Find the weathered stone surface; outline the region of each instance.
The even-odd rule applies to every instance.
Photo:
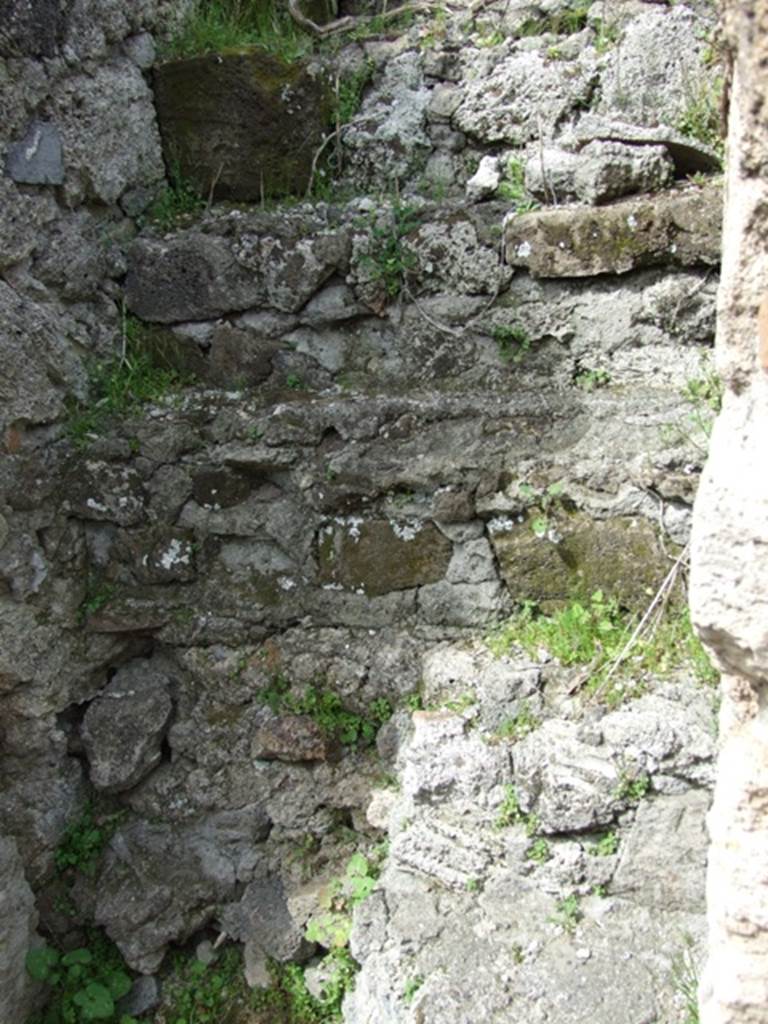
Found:
[[[314,155],[323,138],[330,112],[330,82],[320,67],[299,62],[285,63],[259,50],[222,54],[213,59],[208,55],[161,63],[155,70],[154,87],[159,122],[167,164],[176,162],[184,178],[193,182],[201,195],[238,201],[255,201],[267,196],[303,193],[308,185]]]
[[[127,188],[142,185],[158,186],[164,175],[157,129],[151,95],[139,68],[126,58],[114,58],[110,63],[100,66],[91,74],[83,74],[64,79],[52,98],[52,114],[61,136],[65,169],[64,191],[71,204],[94,199],[108,204],[116,201]]]
[[[215,330],[211,338],[211,345],[208,357],[207,377],[212,383],[224,388],[238,386],[254,386],[266,380],[271,375],[276,346],[273,342],[260,336],[254,332],[236,328],[230,325],[223,325]]]
[[[577,151],[596,140],[618,142],[633,145],[663,146],[674,163],[677,177],[698,173],[714,173],[722,170],[722,160],[710,146],[698,139],[684,134],[669,125],[649,126],[607,116],[585,113],[574,128],[566,134],[567,144]]]
[[[525,267],[536,277],[582,277],[608,273],[622,274],[636,268],[658,265],[680,266],[717,265],[720,258],[721,192],[715,184],[702,189],[686,189],[647,199],[622,201],[598,210],[587,210],[575,208],[539,211],[508,219],[505,226],[505,249],[507,262],[516,267]]]
[[[402,775],[403,793],[417,803],[433,805],[463,797],[478,800],[480,809],[485,809],[495,788],[508,782],[510,778],[508,757],[503,749],[486,745],[479,737],[468,732],[467,721],[452,711],[418,711],[413,714],[413,730]]]
[[[85,370],[70,344],[57,327],[56,319],[49,309],[22,296],[4,282],[0,282],[0,326],[4,339],[4,357],[0,373],[0,436],[14,424],[37,424],[53,421],[62,415],[67,394],[84,395],[86,383]]]
[[[117,1004],[117,1013],[133,1016],[138,1016],[157,1007],[160,1001],[161,990],[160,983],[156,977],[151,975],[142,975],[135,979],[130,990]]]
[[[0,56],[8,58],[27,57],[51,57],[55,55],[60,33],[63,26],[65,11],[56,0],[3,0],[0,4]]]
[[[281,963],[306,961],[312,954],[314,946],[303,937],[303,930],[293,919],[289,910],[282,882],[276,878],[268,878],[254,881],[248,885],[239,903],[230,905],[221,912],[220,919],[223,927],[232,937],[262,949],[267,956]]]
[[[613,1024],[620,992],[622,1019],[638,1024],[652,1020],[682,1021],[684,1009],[670,982],[671,965],[682,955],[680,928],[700,943],[704,816],[708,797],[692,789],[673,797],[657,796],[614,824],[619,855],[595,856],[593,834],[580,842],[547,828],[557,820],[563,832],[579,826],[577,808],[602,786],[602,768],[610,764],[600,744],[578,751],[566,734],[574,735],[580,724],[553,718],[512,749],[515,763],[512,781],[524,811],[545,812],[535,823],[549,836],[545,859],[534,867],[526,853],[533,841],[521,824],[500,827],[495,814],[504,798],[503,775],[464,770],[474,743],[504,764],[505,749],[485,744],[483,726],[471,733],[457,716],[417,715],[414,735],[399,757],[404,787],[390,810],[390,857],[375,892],[356,909],[350,948],[362,967],[354,991],[345,1002],[345,1015],[352,1024],[464,1024],[479,1017],[519,1024],[529,1020]],[[527,778],[518,769],[518,752],[548,728],[552,742],[541,764],[549,765],[563,754],[563,741],[581,768],[539,778],[536,805],[527,805]],[[414,799],[413,787],[404,783],[415,774],[436,779],[453,777],[455,784]],[[482,670],[482,658],[470,656],[445,669],[449,677]],[[663,871],[645,886],[657,847],[666,841],[669,848],[658,853]],[[644,734],[637,734],[634,755],[641,764],[649,753]],[[562,908],[568,895],[579,914],[566,922]],[[698,706],[697,689],[688,683],[684,699]],[[664,710],[656,708],[655,728],[664,730]],[[563,797],[556,815],[549,818],[545,809]],[[413,995],[407,995],[413,978],[424,979]],[[598,885],[603,896],[590,895]],[[609,978],[610,994],[602,987]]]
[[[549,833],[595,829],[610,823],[616,815],[619,805],[618,791],[620,771],[610,747],[581,742],[576,724],[562,721],[548,721],[514,746],[513,754],[515,777],[523,811],[536,813],[541,831]]]
[[[26,880],[15,840],[9,836],[0,836],[0,952],[0,1019],[8,1022],[26,1020],[33,1008],[38,994],[39,985],[33,982],[25,968],[25,959],[30,949],[42,943],[35,931],[37,920],[34,896]]]
[[[362,592],[372,597],[437,581],[443,577],[450,561],[452,544],[432,523],[365,520],[352,517],[323,527],[318,540],[319,575],[323,584]]]
[[[251,746],[251,756],[258,759],[294,762],[324,760],[328,757],[328,745],[322,730],[310,717],[303,715],[291,715],[269,721],[261,725],[256,731]]]
[[[233,900],[238,881],[248,881],[253,867],[253,845],[263,840],[269,832],[269,822],[261,809],[252,804],[236,810],[216,812],[201,823],[175,828],[165,824],[152,825],[139,821],[121,828],[113,837],[106,852],[98,884],[95,919],[118,945],[129,966],[143,973],[152,973],[159,967],[169,941],[183,941],[216,916],[217,907]]]
[[[33,252],[40,243],[42,229],[57,216],[57,206],[52,196],[31,196],[24,194],[9,179],[0,177],[0,269],[4,269],[22,260]]]
[[[5,173],[18,183],[51,185],[60,185],[64,179],[64,168],[62,158],[61,140],[56,125],[44,122],[33,122],[22,139],[10,145],[6,154]]]
[[[298,311],[329,277],[346,267],[349,253],[349,242],[346,232],[318,231],[314,224],[293,225],[280,219],[256,216],[253,220],[240,223],[234,240],[193,230],[177,235],[170,241],[138,240],[130,251],[127,283],[127,301],[132,310],[143,319],[165,323],[205,319],[263,304],[284,312]]]
[[[768,20],[766,0],[746,5],[728,2],[723,10],[727,44],[735,57],[734,86],[730,104],[722,285],[719,297],[717,364],[725,386],[723,409],[713,430],[709,457],[696,500],[691,550],[691,610],[700,634],[722,669],[720,725],[721,746],[713,805],[708,821],[711,838],[707,882],[709,938],[708,961],[700,985],[700,1013],[703,1024],[748,1024],[764,1016],[768,992],[764,967],[768,956],[768,902],[764,880],[766,857],[766,787],[768,780],[768,746],[766,742],[765,687],[768,676],[768,631],[766,627],[768,480],[760,467],[768,418],[768,338],[765,270],[768,223],[766,219],[766,112],[760,101],[760,72],[768,55],[765,35],[757,28]]]
[[[343,134],[347,176],[364,189],[379,180],[403,180],[420,170],[431,148],[426,129],[426,111],[430,98],[430,90],[425,86],[418,53],[411,51],[395,56],[386,62],[381,76],[365,96],[359,114]]]
[[[144,505],[144,493],[141,479],[135,469],[113,465],[93,459],[74,463],[69,476],[65,483],[65,501],[67,509],[73,514],[87,520],[114,522],[122,526],[138,525],[146,516]]]
[[[629,22],[616,46],[608,53],[606,68],[601,75],[601,91],[597,111],[648,125],[677,124],[687,109],[712,87],[702,55],[706,45],[706,31],[702,31],[702,21],[689,6],[682,4],[671,9],[655,8],[643,12]]]
[[[483,69],[486,73],[464,83],[464,100],[452,116],[452,125],[468,135],[487,143],[503,142],[520,147],[540,133],[545,137],[572,112],[588,102],[595,85],[595,69],[587,59],[570,62],[568,77],[562,75],[556,62],[549,62],[543,54],[528,52],[514,54],[495,62],[492,67]]]
[[[525,183],[528,191],[547,202],[577,200],[595,205],[635,192],[656,191],[671,184],[674,176],[674,164],[665,147],[648,145],[634,146],[621,142],[592,141],[576,153],[554,148],[546,148],[541,153],[530,155],[525,167]]]
[[[86,712],[82,727],[82,737],[90,765],[90,778],[95,787],[106,792],[119,792],[130,788],[158,764],[161,757],[161,744],[172,710],[167,677],[155,670],[145,661],[134,661],[118,671],[99,697],[93,701]]]
[[[644,610],[669,571],[669,563],[654,528],[641,520],[632,518],[596,521],[582,513],[548,516],[547,530],[542,536],[534,532],[529,521],[519,523],[504,517],[491,521],[491,541],[504,579],[512,597],[518,601],[533,600],[540,603],[568,601],[576,592],[587,596],[600,589],[624,605],[639,610]]]
[[[690,790],[664,799],[643,800],[638,808],[633,826],[621,844],[617,868],[613,880],[613,890],[624,898],[629,898],[659,911],[679,910],[700,913],[704,910],[704,885],[708,841],[705,821],[710,802],[710,793],[699,790]]]

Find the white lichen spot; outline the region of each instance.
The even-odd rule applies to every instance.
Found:
[[[412,541],[423,528],[423,523],[416,520],[411,520],[405,523],[399,523],[393,520],[389,520],[389,524],[396,537],[405,542]]]
[[[289,577],[285,576],[280,576],[277,581],[280,588],[285,591],[290,591],[296,587],[296,582]]]
[[[488,531],[492,534],[507,532],[513,529],[515,524],[511,518],[504,516],[499,516],[490,520],[487,525]]]
[[[517,257],[523,259],[528,258],[531,254],[532,248],[529,242],[525,241],[520,244],[517,248]]]
[[[169,571],[177,565],[190,565],[190,551],[189,544],[187,544],[175,538],[170,541],[168,548],[162,552],[158,559],[159,566],[165,571]]]
[[[106,506],[99,502],[93,498],[88,498],[85,503],[87,508],[93,511],[101,513],[105,513],[108,511]]]
[[[347,530],[348,534],[354,541],[358,541],[360,537],[360,528],[364,522],[363,518],[351,516],[349,517],[336,517],[335,522]]]
[[[636,216],[632,213],[630,213],[627,218],[627,225],[629,229],[634,231],[638,227],[638,222]]]
[[[323,590],[330,591],[341,591],[344,589],[341,584],[334,582],[326,584],[325,583],[322,587]]]

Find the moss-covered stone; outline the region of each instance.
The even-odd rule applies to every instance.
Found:
[[[322,584],[364,592],[369,597],[437,582],[444,577],[452,552],[452,543],[431,523],[396,523],[386,520],[363,521],[356,518],[335,521],[321,530],[318,541],[319,574]]]
[[[568,601],[576,595],[587,596],[597,590],[617,599],[623,606],[633,610],[645,609],[670,569],[670,564],[651,525],[643,520],[619,517],[602,521],[592,520],[584,513],[562,514],[558,516],[549,537],[536,536],[527,521],[492,533],[492,541],[502,575],[515,601],[534,600],[546,609]]]
[[[721,185],[716,183],[705,188],[693,188],[618,202],[601,208],[567,207],[537,211],[509,219],[505,229],[506,262],[516,267],[525,267],[536,277],[577,277],[625,273],[636,268],[660,265],[684,266],[703,265],[711,266],[719,264],[722,194]]]
[[[167,167],[195,185],[202,196],[239,201],[252,201],[267,197],[303,192],[307,188],[313,156],[321,142],[330,114],[331,92],[327,78],[304,62],[287,63],[258,50],[208,55],[167,62],[158,66],[154,77],[155,99]]]

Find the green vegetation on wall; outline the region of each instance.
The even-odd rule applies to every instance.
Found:
[[[71,402],[66,432],[76,446],[83,447],[104,432],[112,420],[138,411],[144,404],[158,400],[192,382],[191,374],[174,367],[177,355],[172,339],[168,332],[143,323],[135,317],[123,316],[121,353],[109,359],[96,361],[89,367],[89,396],[87,401]]]
[[[274,56],[291,61],[307,53],[313,40],[297,26],[288,13],[287,4],[268,0],[194,0],[188,12],[161,52],[162,58],[178,58],[213,52],[221,52],[241,49],[250,46],[260,47]]]

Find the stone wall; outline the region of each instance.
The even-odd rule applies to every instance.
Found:
[[[723,414],[714,430],[711,453],[695,510],[691,604],[698,628],[724,671],[720,723],[722,740],[714,805],[709,820],[711,839],[708,882],[709,964],[701,987],[701,1019],[705,1024],[765,1021],[768,1002],[765,864],[766,737],[764,688],[768,672],[768,634],[766,620],[768,490],[761,455],[768,424],[768,365],[766,341],[766,148],[763,68],[765,60],[768,4],[725,4],[725,26],[734,63],[728,144],[729,149],[723,273],[718,312],[717,361],[726,386]]]
[[[459,16],[344,48],[334,59],[341,68],[373,67],[360,110],[343,134],[345,193],[277,208],[215,206],[169,230],[146,213],[165,182],[149,70],[176,3],[78,3],[9,4],[0,43],[8,111],[1,142],[0,321],[6,358],[0,373],[0,698],[3,823],[27,875],[47,934],[67,941],[86,920],[103,924],[135,971],[155,972],[169,947],[212,929],[243,940],[250,955],[302,960],[313,953],[300,934],[321,887],[350,853],[349,829],[363,846],[382,835],[387,816],[364,815],[382,773],[390,771],[411,727],[406,704],[441,644],[469,644],[522,599],[550,606],[601,587],[630,608],[643,609],[685,542],[706,441],[705,423],[681,394],[708,366],[718,268],[719,186],[685,179],[718,164],[711,147],[678,131],[686,100],[659,81],[706,82],[703,35],[712,23],[709,5],[595,4],[577,33],[527,29],[532,4],[489,7],[469,30]],[[690,791],[709,779],[679,753],[693,729],[702,766],[712,755],[699,734],[707,700],[682,685],[669,699],[688,708],[677,732],[656,736],[668,704],[649,705],[645,747],[634,749],[661,800],[646,822],[612,793],[631,744],[616,726],[602,751],[606,784],[595,786],[596,819],[549,823],[564,850],[548,886],[599,884],[583,864],[589,830],[615,822],[635,850],[679,797],[693,848],[690,893],[675,921],[699,934],[700,822],[705,802]],[[72,440],[72,403],[88,408],[93,362],[118,356],[130,330],[196,382]],[[90,876],[56,871],[55,852],[90,800],[115,833]],[[563,681],[546,675],[531,691],[584,758],[603,740],[570,737],[580,704],[548,699]],[[345,741],[322,732],[306,709],[321,699],[345,716]],[[665,979],[673,946],[651,967],[661,1007],[673,1006]],[[530,749],[528,777],[538,779],[551,756],[545,734]],[[2,1011],[20,1020],[29,998],[20,982]],[[526,862],[517,846],[500,885],[512,885]],[[502,790],[487,797],[466,784],[491,822]],[[618,911],[647,920],[667,896]],[[658,933],[649,927],[636,954],[647,964]],[[496,681],[501,697],[520,672],[512,662]],[[310,839],[312,878],[295,851]],[[427,990],[423,1009],[438,1021],[443,1010]],[[380,983],[381,961],[372,958],[370,992]],[[479,689],[493,691],[493,670],[482,670]],[[544,788],[556,793],[563,777],[553,770]],[[453,669],[444,701],[462,684]],[[20,884],[24,928],[33,922]],[[59,912],[66,895],[75,917]]]

